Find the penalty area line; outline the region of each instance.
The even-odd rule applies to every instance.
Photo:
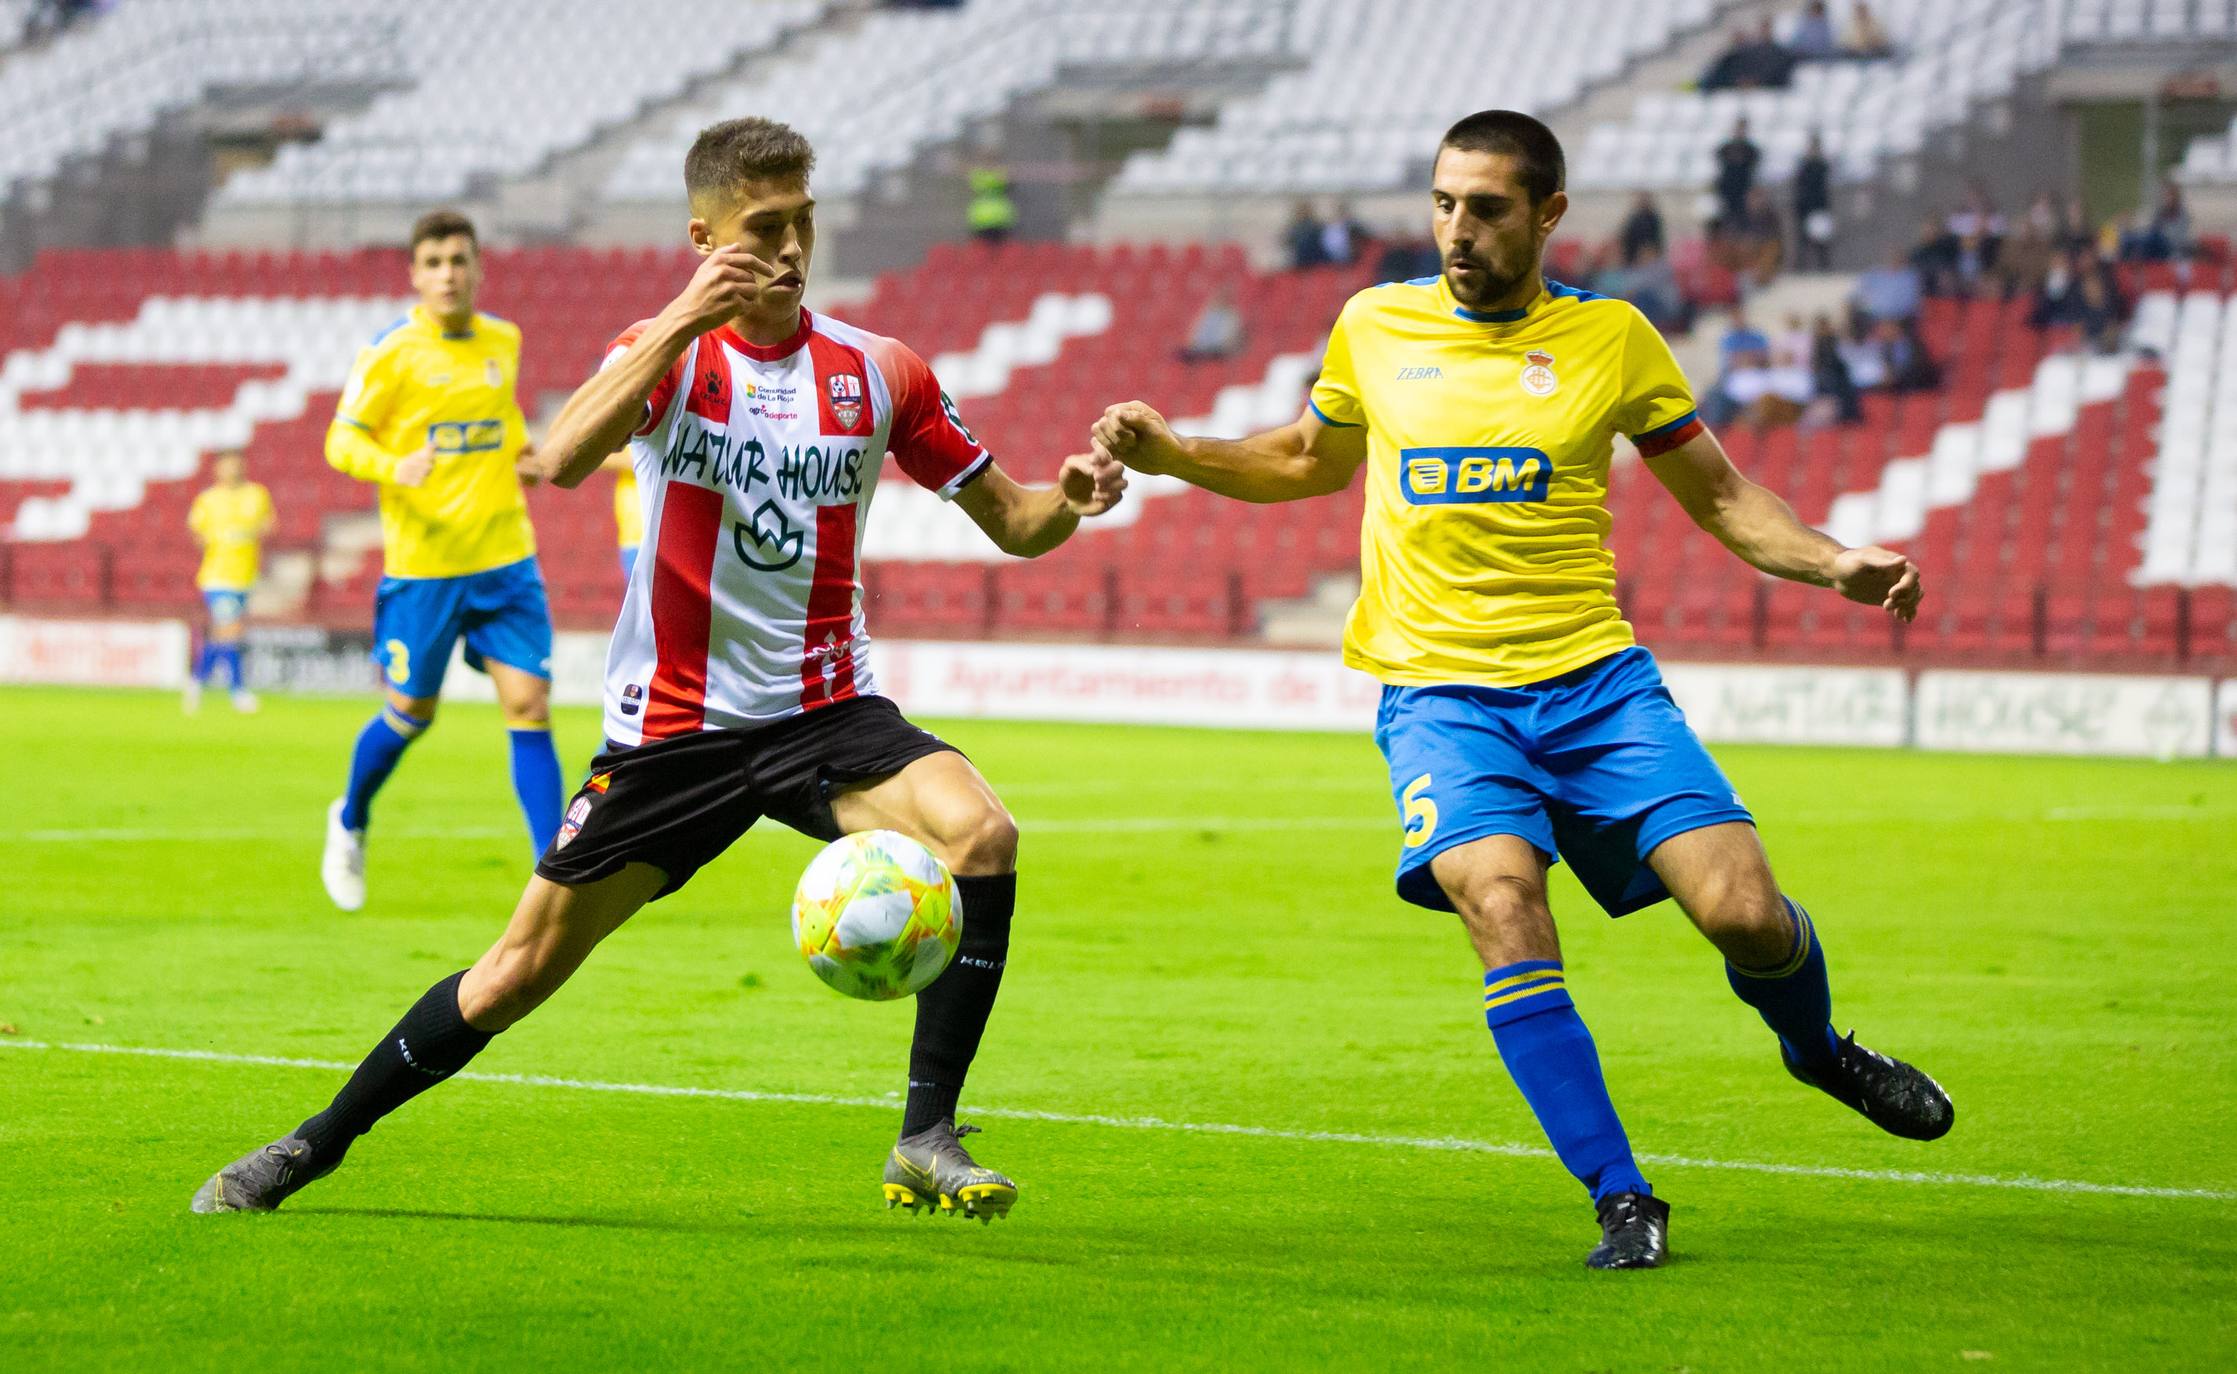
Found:
[[[2214,1189],[2115,1184],[2038,1177],[1808,1165],[1649,1153],[1637,1156],[1641,1163],[1663,1167],[1920,1186],[1997,1189],[2056,1194],[2215,1201],[2237,1200],[2237,1192]],[[1291,1129],[1241,1124],[981,1106],[969,1113],[979,1117],[1136,1131],[1151,1131],[1539,1159],[1555,1157],[1547,1147],[1461,1138]],[[458,1081],[653,1097],[896,1110],[897,1098],[784,1092],[613,1082],[529,1074],[465,1072],[452,1075]],[[125,1056],[222,1064],[347,1072],[357,1065],[340,1061],[197,1050],[0,1038],[0,1049]]]

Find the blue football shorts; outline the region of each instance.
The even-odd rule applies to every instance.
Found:
[[[384,578],[377,589],[373,655],[388,685],[408,697],[429,698],[439,694],[454,645],[464,636],[467,665],[483,672],[491,660],[548,680],[554,639],[545,586],[534,557],[496,568],[453,578]]]
[[[1521,836],[1549,859],[1567,861],[1589,893],[1613,917],[1662,901],[1669,894],[1644,859],[1661,843],[1688,830],[1753,818],[1683,717],[1646,648],[1632,647],[1562,676],[1516,688],[1470,686],[1384,687],[1375,738],[1386,758],[1403,828],[1396,889],[1405,900],[1437,910],[1455,909],[1430,869],[1436,855],[1461,844],[1499,834]]]
[[[226,628],[238,624],[245,619],[248,590],[208,588],[203,590],[202,594],[209,623],[213,628]]]

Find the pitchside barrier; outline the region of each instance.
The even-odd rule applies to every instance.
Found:
[[[1698,731],[1710,741],[2172,758],[2237,757],[2237,678],[2182,676],[1663,662],[1672,693]],[[908,711],[926,717],[1083,721],[1287,730],[1370,731],[1380,688],[1324,652],[1073,644],[880,641],[874,660],[881,687]],[[0,616],[0,681],[165,688],[183,687],[191,635],[183,621],[79,621]],[[266,692],[357,692],[373,685],[368,638],[307,627],[254,627],[247,657],[251,684]],[[600,700],[606,636],[572,631],[558,635],[553,659],[554,699],[561,704],[590,705]],[[459,700],[494,700],[488,680],[454,660],[444,695]]]

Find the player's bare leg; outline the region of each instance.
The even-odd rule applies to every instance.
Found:
[[[895,830],[928,845],[956,875],[963,920],[960,948],[949,968],[917,997],[916,1029],[911,1052],[908,1099],[899,1139],[887,1161],[883,1188],[889,1206],[930,1207],[986,1220],[1006,1214],[1018,1196],[1015,1181],[977,1164],[958,1140],[972,1128],[955,1126],[956,1104],[999,988],[1006,959],[1016,888],[1017,827],[983,777],[961,754],[945,752],[923,757],[887,778],[845,791],[833,799],[833,815],[845,833],[876,829]]]
[[[1778,1038],[1787,1072],[1852,1108],[1892,1135],[1924,1140],[1939,1138],[1954,1125],[1954,1105],[1939,1084],[1914,1066],[1858,1045],[1853,1032],[1844,1039],[1834,1032],[1825,957],[1810,915],[1780,891],[1754,826],[1734,821],[1684,832],[1660,844],[1646,859],[1697,927],[1725,957],[1728,979],[1736,994],[1756,1010]]]
[[[550,679],[501,662],[489,661],[486,666],[495,689],[509,739],[512,780],[529,831],[534,855],[541,856],[549,847],[561,823],[566,790],[550,731]]]
[[[1556,931],[1546,896],[1547,858],[1519,835],[1495,835],[1454,846],[1433,858],[1430,870],[1456,909],[1485,968],[1484,1013],[1508,1072],[1534,1112],[1560,1160],[1592,1195],[1603,1236],[1585,1262],[1599,1269],[1652,1268],[1666,1262],[1669,1207],[1643,1179],[1607,1091],[1593,1041],[1566,991]]]
[[[503,935],[472,967],[437,982],[367,1056],[329,1106],[284,1137],[234,1162],[208,1180],[191,1201],[194,1212],[269,1211],[339,1165],[354,1141],[390,1112],[464,1067],[493,1037],[537,1008],[571,976],[598,943],[649,901],[666,880],[660,868],[633,862],[607,878],[574,887],[532,877]]]

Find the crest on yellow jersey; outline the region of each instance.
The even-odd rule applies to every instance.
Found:
[[[1533,350],[1525,354],[1525,365],[1520,375],[1520,381],[1524,390],[1533,395],[1543,397],[1552,395],[1558,388],[1558,378],[1553,370],[1554,357],[1541,350]]]

